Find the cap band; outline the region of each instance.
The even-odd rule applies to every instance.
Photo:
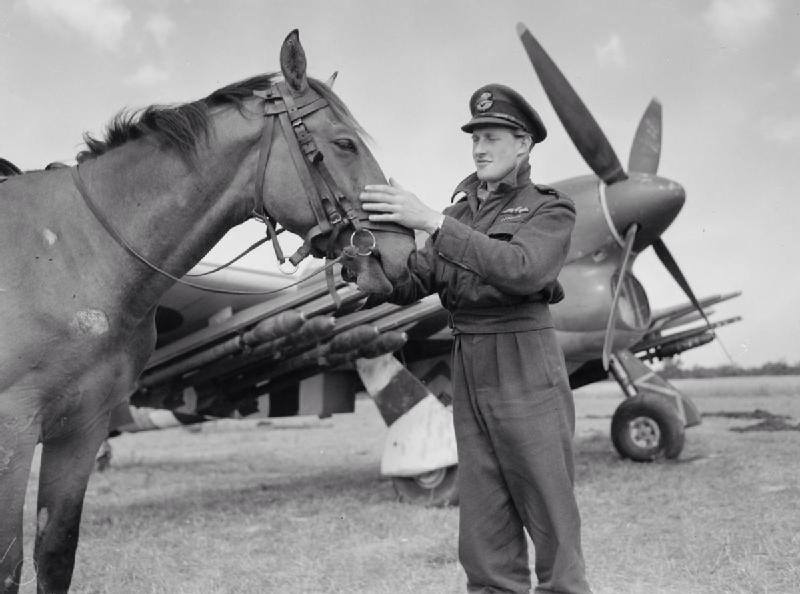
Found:
[[[482,112],[484,113],[477,114],[469,124],[474,126],[480,124],[479,120],[485,118],[499,119],[506,120],[515,126],[527,131],[528,131],[526,127],[522,121],[515,117],[506,113],[490,112]]]

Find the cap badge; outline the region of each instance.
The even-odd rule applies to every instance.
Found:
[[[493,100],[492,93],[487,91],[480,94],[477,101],[475,106],[476,110],[480,112],[484,112],[490,109],[493,105]]]

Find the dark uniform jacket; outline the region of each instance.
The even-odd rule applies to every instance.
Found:
[[[524,162],[503,179],[495,191],[488,192],[474,173],[461,182],[454,192],[454,198],[462,197],[444,211],[446,216],[443,225],[426,243],[423,249],[413,252],[409,259],[410,278],[408,282],[395,288],[388,300],[397,303],[409,303],[437,291],[443,306],[451,313],[451,324],[457,333],[490,333],[532,330],[553,327],[548,305],[563,299],[563,291],[556,278],[565,260],[575,219],[575,209],[571,200],[554,189],[530,182],[530,164]]]

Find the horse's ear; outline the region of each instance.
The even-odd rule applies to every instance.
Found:
[[[338,71],[334,71],[330,76],[326,82],[326,85],[331,89],[338,75]]]
[[[301,94],[307,90],[308,86],[306,74],[306,56],[299,39],[299,33],[297,29],[293,29],[285,39],[280,50],[280,60],[281,70],[285,80],[294,93]]]

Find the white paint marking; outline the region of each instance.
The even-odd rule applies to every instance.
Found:
[[[109,324],[106,314],[100,310],[91,309],[79,311],[74,315],[70,325],[75,333],[82,336],[101,336],[109,331]]]
[[[55,244],[58,239],[58,235],[51,230],[47,228],[45,228],[42,233],[46,244],[51,247]]]
[[[403,367],[401,363],[391,354],[388,354],[370,359],[356,359],[356,365],[363,384],[370,395],[374,395],[384,389]]]
[[[458,460],[452,410],[446,407],[433,394],[428,394],[394,422],[388,429],[382,457],[380,471],[383,476],[412,476],[457,464]]]

